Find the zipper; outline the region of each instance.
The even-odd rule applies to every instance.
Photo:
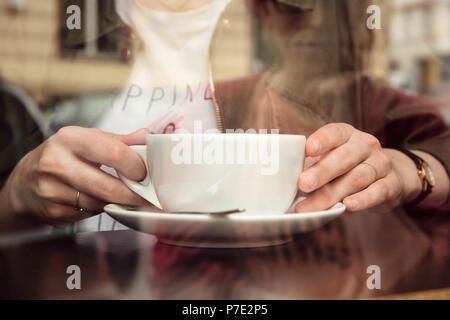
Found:
[[[223,119],[222,112],[216,98],[215,92],[215,88],[213,79],[212,70],[211,60],[209,57],[208,62],[208,71],[210,88],[211,94],[216,116],[217,127],[218,129],[221,133],[225,133],[224,127],[223,124]]]

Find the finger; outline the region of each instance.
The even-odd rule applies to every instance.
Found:
[[[390,175],[378,180],[377,181],[364,190],[345,198],[343,201],[348,211],[352,212],[359,211],[386,204],[392,207],[397,206],[400,202],[400,186],[398,180]]]
[[[358,165],[361,166],[366,166],[372,171],[375,178],[373,181],[383,178],[390,172],[391,172],[392,166],[391,160],[382,152],[378,152],[374,154],[373,154],[367,159],[363,162]]]
[[[77,190],[62,182],[54,176],[46,174],[48,175],[41,175],[35,191],[40,198],[48,202],[61,204],[77,208],[82,208],[90,212],[95,213],[102,212],[103,208],[106,204],[105,202],[92,197],[86,194],[80,193],[80,195],[77,204]]]
[[[77,190],[87,195],[108,203],[116,203],[128,205],[143,205],[148,203],[145,200],[131,190],[119,179],[101,170],[92,167],[88,165],[81,164],[78,173],[79,180],[72,176],[70,179],[72,182],[72,186]]]
[[[77,190],[93,198],[109,203],[117,203],[129,205],[141,205],[148,204],[145,200],[132,191],[119,179],[107,173],[96,167],[76,159],[74,155],[67,153],[66,155],[62,154],[65,160],[53,169],[51,173],[68,185]]]
[[[320,161],[321,157],[307,157],[305,158],[304,169],[305,171],[310,168],[314,166],[314,165]]]
[[[149,133],[150,135],[150,130],[146,128],[143,128],[127,135],[112,135],[113,138],[117,139],[122,142],[129,146],[134,145],[145,145],[146,143],[146,137]]]
[[[327,184],[316,191],[296,206],[296,212],[308,212],[324,210],[331,207],[346,197],[365,189],[377,179],[376,174],[371,165],[360,164],[349,172],[332,182]]]
[[[350,138],[352,134],[352,128],[350,125],[343,123],[332,123],[324,126],[319,129],[315,132],[307,139],[306,146],[306,156],[317,156],[322,155],[343,144],[347,142]]]
[[[57,203],[50,203],[46,208],[44,214],[44,220],[48,221],[49,223],[54,225],[71,223],[91,217],[96,214],[91,212],[86,211],[80,212],[78,209],[71,206]]]
[[[354,141],[351,140],[326,154],[323,158],[313,166],[302,173],[299,178],[299,187],[302,192],[311,192],[321,187],[349,171],[367,158],[370,154],[370,149],[365,147],[366,146],[355,139]]]
[[[131,140],[141,138],[142,133],[137,133],[129,138],[119,137],[111,134],[107,134],[97,129],[89,129],[73,127],[66,127],[57,132],[57,136],[54,138],[82,158],[95,163],[99,163],[115,169],[127,178],[138,181],[142,180],[146,175],[146,171],[145,166],[141,158],[120,139]]]
[[[77,208],[81,208],[85,211],[98,213],[103,212],[103,208],[107,203],[104,201],[99,200],[81,192],[78,198],[78,203],[76,203],[76,200],[78,191],[74,189],[73,190],[75,194],[75,202],[74,206]]]

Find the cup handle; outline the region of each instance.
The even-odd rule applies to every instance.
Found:
[[[154,188],[150,180],[148,185],[145,185],[139,182],[131,180],[118,173],[119,178],[133,191],[160,209],[162,209],[158,199]],[[147,160],[147,146],[143,145],[137,146],[130,146],[130,148],[136,152],[142,159],[145,165],[147,172],[147,177],[149,178],[148,174],[149,170]]]

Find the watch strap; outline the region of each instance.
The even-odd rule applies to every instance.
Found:
[[[400,151],[409,157],[415,164],[418,170],[421,170],[423,162],[425,162],[422,158],[410,151],[406,149],[398,149],[396,150]]]
[[[419,195],[413,200],[404,206],[409,207],[413,207],[420,203],[422,201],[432,192],[432,187],[428,186],[425,189],[425,183],[429,184],[428,183],[425,178],[418,176],[421,180],[422,185],[422,189]],[[399,151],[403,153],[409,157],[415,164],[418,171],[423,169],[423,164],[426,162],[422,158],[410,151],[409,150],[400,148],[401,149],[396,149]]]

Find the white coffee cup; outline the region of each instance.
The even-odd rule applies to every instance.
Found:
[[[169,213],[184,212],[209,213],[239,209],[251,214],[278,214],[286,212],[297,194],[297,181],[304,164],[305,137],[297,135],[261,134],[151,134],[146,137],[146,146],[131,146],[144,160],[150,180],[149,184],[133,181],[119,175],[122,180],[129,188],[154,205]]]

